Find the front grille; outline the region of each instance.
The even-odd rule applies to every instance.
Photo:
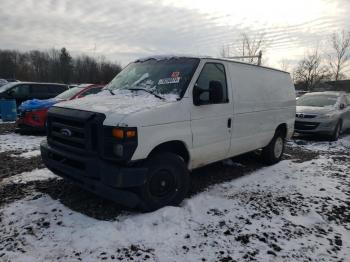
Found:
[[[298,118],[306,118],[309,119],[314,118],[318,115],[310,114],[297,113],[296,116]]]
[[[68,146],[82,149],[86,149],[86,140],[85,127],[85,123],[80,121],[68,121],[67,119],[63,119],[59,117],[52,117],[50,120],[50,133],[51,139]]]
[[[84,154],[97,153],[98,149],[99,141],[102,137],[98,132],[102,132],[102,123],[105,118],[104,114],[77,110],[53,107],[49,110],[47,119],[48,131],[48,143],[52,146],[58,147],[70,151],[80,152]]]
[[[295,129],[298,130],[313,130],[317,128],[319,124],[320,123],[314,122],[309,122],[299,121],[295,121]]]

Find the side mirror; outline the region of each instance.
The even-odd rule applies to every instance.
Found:
[[[200,96],[203,92],[203,91],[196,83],[193,89],[193,101],[194,105],[198,106],[201,105],[201,101]]]
[[[342,102],[339,106],[339,107],[342,111],[345,107],[345,104],[343,103]]]
[[[209,86],[209,99],[210,103],[216,104],[218,103],[222,103],[223,101],[223,88],[222,84],[218,81],[210,81]]]

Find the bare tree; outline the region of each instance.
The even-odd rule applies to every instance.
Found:
[[[284,71],[289,72],[291,71],[291,61],[287,59],[281,59],[279,62],[279,68]]]
[[[323,64],[322,58],[316,48],[313,52],[307,53],[303,59],[299,62],[297,67],[294,73],[294,78],[296,82],[303,85],[305,89],[311,90],[315,85],[319,83],[323,80],[327,80],[330,79],[331,75],[328,67]]]
[[[341,79],[344,78],[343,70],[348,66],[349,66],[350,56],[350,31],[346,32],[344,30],[340,33],[333,33],[331,37],[331,44],[333,51],[329,56],[329,62],[330,68],[332,72],[334,80],[336,81]]]
[[[231,56],[230,55],[230,49],[229,45],[223,45],[220,50],[219,53],[219,57],[223,57],[223,58]]]
[[[265,45],[264,34],[260,34],[256,36],[253,38],[246,33],[242,33],[242,42],[241,44],[242,46],[238,48],[239,51],[242,56],[257,56],[259,52],[265,49]],[[254,58],[247,58],[245,61],[249,63],[253,63],[254,62]]]
[[[86,82],[95,83],[108,83],[115,75],[121,71],[121,66],[117,63],[113,63],[108,61],[103,57],[97,59],[86,55],[80,56],[75,58],[71,57],[67,49],[63,48],[61,50],[53,49],[46,51],[33,50],[26,52],[21,52],[13,50],[0,50],[0,78],[16,78],[25,81],[65,82],[82,83]]]

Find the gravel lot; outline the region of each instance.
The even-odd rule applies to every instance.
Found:
[[[55,176],[42,165],[38,150],[38,144],[44,138],[39,136],[20,136],[13,133],[13,124],[0,124],[0,261],[94,261],[98,260],[155,261],[350,261],[350,134],[345,134],[339,141],[330,143],[321,139],[296,138],[288,142],[285,159],[277,165],[266,167],[260,162],[258,153],[252,153],[196,170],[192,175],[192,188],[190,194],[181,207],[167,207],[152,213],[144,214],[123,208],[80,189],[76,186]]]

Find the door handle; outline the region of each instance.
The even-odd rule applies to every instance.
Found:
[[[230,117],[227,122],[227,127],[230,128],[231,128],[231,123],[232,121]]]

